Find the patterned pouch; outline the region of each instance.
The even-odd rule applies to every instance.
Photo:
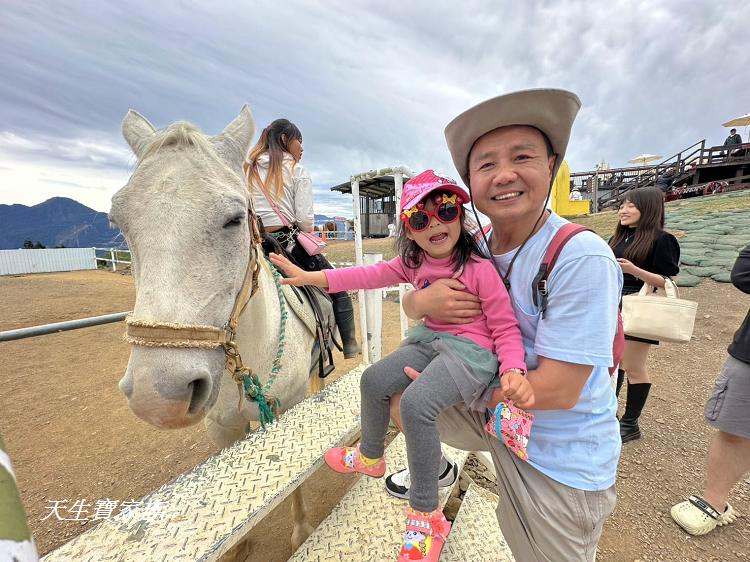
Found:
[[[512,401],[499,403],[484,429],[490,434],[498,438],[522,460],[528,460],[527,448],[534,417],[534,415],[515,406]]]

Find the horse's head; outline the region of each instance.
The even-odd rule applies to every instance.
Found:
[[[241,167],[254,132],[254,119],[246,105],[238,116],[219,136],[207,137],[190,123],[178,122],[158,132],[142,115],[130,110],[123,121],[122,132],[137,157],[137,164],[128,182],[112,199],[110,219],[124,234],[132,255],[132,273],[135,281],[136,301],[131,317],[135,324],[159,328],[163,331],[175,326],[186,328],[225,326],[243,282],[251,257],[251,231],[248,222],[249,199]],[[184,427],[201,419],[216,401],[225,360],[222,347],[173,341],[186,338],[183,333],[166,344],[147,339],[133,346],[126,373],[119,384],[133,412],[145,421],[162,428]]]

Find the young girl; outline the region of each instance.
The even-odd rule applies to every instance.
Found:
[[[662,191],[654,186],[628,191],[619,208],[618,215],[619,222],[609,244],[623,271],[623,283],[622,296],[639,292],[645,282],[654,287],[665,287],[665,276],[671,277],[679,273],[680,248],[677,239],[671,234],[664,231],[664,204]],[[660,342],[625,335],[626,342],[620,369],[618,369],[617,394],[627,373],[628,387],[625,411],[620,421],[620,430],[622,441],[627,442],[641,437],[638,421],[652,385],[645,367],[651,344],[656,346]]]
[[[389,398],[396,393],[403,393],[400,405],[411,477],[406,533],[399,560],[437,561],[450,525],[438,508],[438,470],[442,454],[436,423],[440,412],[462,401],[475,410],[484,411],[490,384],[497,379],[498,365],[505,397],[523,408],[533,406],[533,392],[527,380],[521,336],[508,296],[491,262],[482,256],[473,237],[465,227],[462,205],[469,201],[469,194],[453,181],[428,170],[405,183],[401,200],[400,217],[404,227],[399,230],[398,246],[401,256],[372,266],[306,272],[280,256],[271,253],[271,260],[289,276],[281,282],[294,285],[312,284],[333,291],[380,288],[405,281],[421,289],[441,278],[456,278],[481,300],[482,314],[468,324],[442,324],[425,317],[424,324],[412,329],[399,349],[366,370],[361,379],[362,413],[362,440],[357,448],[335,448],[328,451],[324,460],[337,472],[359,472],[376,478],[385,474],[384,440],[389,421]],[[407,366],[423,373],[414,382],[403,372]]]

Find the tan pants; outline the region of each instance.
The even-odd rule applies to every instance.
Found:
[[[550,478],[520,459],[499,441],[484,431],[484,416],[480,413],[468,411],[463,404],[444,410],[438,421],[441,440],[454,447],[472,451],[490,451],[497,475],[499,502],[496,510],[498,521],[504,537],[518,562],[557,562],[594,561],[604,522],[614,508],[616,498],[615,485],[605,490],[590,492],[569,487]]]

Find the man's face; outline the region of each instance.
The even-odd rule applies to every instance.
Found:
[[[468,164],[472,197],[478,210],[489,217],[495,226],[500,226],[503,221],[535,220],[544,206],[548,191],[554,162],[554,156],[548,156],[544,137],[537,129],[527,126],[509,126],[496,129],[482,136],[475,144],[471,151]]]

